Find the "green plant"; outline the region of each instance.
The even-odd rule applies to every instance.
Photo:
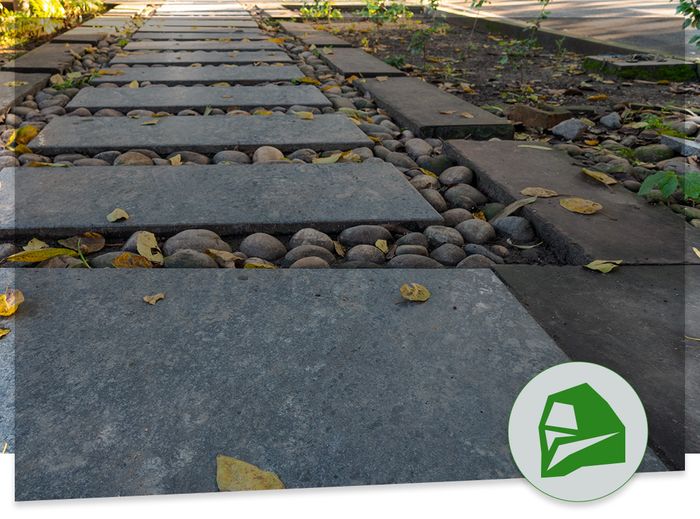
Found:
[[[700,202],[700,173],[696,172],[691,172],[680,175],[673,171],[661,171],[647,177],[643,182],[638,192],[639,197],[649,195],[655,188],[659,191],[663,200],[667,200],[680,188],[683,198],[694,203]]]
[[[662,135],[681,138],[686,138],[687,136],[681,132],[678,131],[666,124],[661,117],[653,114],[646,114],[642,116],[642,122],[645,124],[644,129],[651,129]]]
[[[360,16],[374,23],[377,28],[385,23],[394,23],[402,18],[411,19],[413,14],[404,3],[395,1],[383,0],[364,0],[365,6],[359,12]]]
[[[685,19],[683,25],[683,29],[690,27],[696,29],[700,29],[700,0],[678,0],[679,5],[675,8],[677,13],[683,15]],[[695,35],[690,39],[690,43],[700,46],[700,35]],[[670,0],[673,2],[676,0]]]
[[[405,65],[405,57],[402,55],[393,55],[384,60],[387,64],[388,64],[396,68],[402,69]]]
[[[306,19],[324,19],[328,21],[332,19],[338,19],[343,17],[341,11],[332,6],[332,2],[329,0],[313,0],[310,2],[304,0],[303,6],[298,10],[301,16]]]

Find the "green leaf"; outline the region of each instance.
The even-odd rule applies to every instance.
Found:
[[[697,201],[700,200],[700,172],[690,172],[686,173],[682,180],[682,185],[683,191],[685,198]]]
[[[678,186],[678,179],[676,173],[672,171],[661,171],[647,177],[642,184],[638,193],[639,196],[644,196],[650,193],[653,189],[657,188],[661,190],[664,197],[667,198],[672,194]],[[671,189],[670,194],[665,194],[670,189]]]

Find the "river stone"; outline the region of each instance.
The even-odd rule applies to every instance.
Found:
[[[250,257],[257,257],[269,261],[274,261],[286,255],[287,251],[283,243],[270,234],[262,233],[255,233],[246,237],[240,244],[239,250]]]
[[[616,130],[622,127],[621,115],[617,112],[612,112],[600,118],[600,123],[605,127],[611,130]]]
[[[467,209],[470,208],[459,204],[466,203],[470,200],[479,207],[487,202],[486,196],[472,186],[467,184],[459,184],[449,188],[445,193],[445,199],[449,202],[460,207]]]
[[[648,163],[655,163],[670,159],[674,157],[675,153],[671,148],[664,144],[652,144],[639,147],[634,150],[634,155],[637,160]]]
[[[284,257],[284,264],[290,265],[303,258],[312,257],[322,258],[327,264],[334,263],[335,259],[334,255],[327,249],[316,245],[304,244],[305,245],[300,245],[290,250]]]
[[[145,234],[149,234],[148,231],[137,231],[131,235],[127,240],[122,247],[122,251],[126,251],[134,253],[138,253],[137,246],[137,242],[140,235]],[[188,247],[180,247],[183,248],[190,248]]]
[[[416,159],[421,156],[426,155],[430,155],[433,150],[432,146],[422,139],[417,138],[413,138],[406,141],[404,145],[407,152],[412,159]]]
[[[199,153],[191,151],[179,151],[171,153],[167,157],[168,160],[178,155],[180,155],[182,162],[191,162],[196,164],[205,165],[210,162],[208,157]]]
[[[330,267],[329,263],[322,259],[318,257],[314,256],[308,256],[300,259],[293,263],[289,268],[295,269],[299,268],[308,269],[313,269],[328,268]]]
[[[437,178],[427,175],[423,174],[419,174],[410,179],[410,184],[418,190],[429,189],[439,189],[440,183]]]
[[[420,255],[408,254],[395,256],[386,264],[390,268],[443,268],[442,264],[432,258]]]
[[[478,255],[486,257],[495,263],[500,264],[504,263],[504,259],[489,249],[481,245],[475,244],[466,244],[463,249],[467,256]]]
[[[0,169],[7,167],[18,167],[20,166],[20,162],[15,157],[11,156],[0,156]]]
[[[17,246],[12,243],[9,242],[5,243],[0,243],[0,260],[4,259],[10,255],[18,253],[21,250]]]
[[[432,157],[425,155],[418,158],[416,162],[417,162],[419,166],[432,172],[438,175],[442,174],[446,170],[454,165],[454,162],[446,155],[440,155]]]
[[[494,220],[493,225],[497,233],[505,236],[515,242],[522,243],[530,242],[535,239],[535,233],[529,221],[523,217],[515,216],[507,216]]]
[[[466,258],[466,254],[462,248],[456,245],[449,243],[445,243],[431,252],[430,257],[444,265],[449,266],[455,266],[461,261]]]
[[[93,158],[83,158],[73,162],[73,165],[81,167],[96,166],[108,166],[111,164],[104,160]]]
[[[423,233],[427,237],[430,247],[435,248],[447,243],[453,244],[459,246],[464,246],[464,240],[461,234],[455,229],[449,227],[437,225],[433,225],[426,228]]]
[[[284,155],[281,151],[274,147],[270,146],[264,146],[257,148],[253,155],[253,163],[265,163],[283,160],[285,159]]]
[[[407,155],[399,152],[389,152],[384,158],[384,160],[398,167],[401,167],[409,169],[416,168],[419,166]]]
[[[568,141],[572,141],[580,137],[588,127],[586,123],[576,118],[572,118],[562,122],[553,127],[551,130],[554,135]]]
[[[66,256],[58,256],[45,260],[41,262],[36,265],[37,268],[84,268],[85,264],[79,259],[74,257]]]
[[[429,245],[428,240],[424,234],[417,232],[411,232],[399,238],[396,242],[397,246],[408,245],[418,245],[423,247],[427,249]]]
[[[392,236],[390,232],[383,227],[376,225],[359,225],[345,229],[341,232],[338,238],[341,244],[350,247],[361,244],[374,245],[377,240],[385,240],[388,242],[392,240]]]
[[[231,247],[225,242],[215,232],[205,229],[188,229],[176,234],[167,240],[163,246],[163,251],[166,256],[174,254],[177,250],[188,249],[204,252],[208,249],[219,250],[228,252],[232,252]]]
[[[465,209],[461,208],[454,208],[446,211],[441,214],[444,220],[445,225],[449,227],[456,227],[460,223],[473,219],[473,216],[471,212]]]
[[[460,223],[455,227],[464,238],[465,242],[469,243],[482,244],[494,240],[496,236],[496,232],[493,226],[488,222],[478,219],[471,219]]]
[[[386,258],[383,252],[373,245],[364,244],[360,244],[354,246],[348,250],[345,256],[346,261],[362,261],[380,264],[385,262]]]
[[[122,165],[153,165],[153,159],[141,153],[133,151],[123,153],[114,160],[113,165],[117,166]]]
[[[164,258],[164,268],[218,268],[216,261],[206,254],[192,249],[180,249],[173,254]]]
[[[468,168],[464,166],[453,166],[443,171],[439,176],[440,183],[446,186],[452,186],[458,184],[471,184],[473,181],[473,172]]]
[[[88,262],[92,267],[97,268],[114,268],[113,261],[115,259],[123,253],[120,251],[111,252],[103,253],[93,257],[89,258]]]
[[[448,209],[448,205],[441,193],[435,189],[423,189],[419,191],[419,192],[432,207],[437,211],[441,213]]]
[[[106,151],[96,154],[93,158],[105,161],[112,165],[114,162],[121,154],[119,151]]]
[[[245,153],[240,151],[232,150],[225,150],[219,152],[214,155],[213,160],[214,164],[227,163],[249,164],[251,161],[250,157]]]
[[[404,255],[409,254],[425,256],[429,256],[428,250],[425,246],[421,245],[398,245],[395,251],[395,255]]]
[[[477,254],[467,257],[455,266],[458,268],[487,268],[491,267],[496,264],[488,258]]]
[[[304,228],[295,233],[289,240],[289,247],[293,249],[303,245],[312,245],[324,248],[332,253],[334,250],[333,240],[326,234],[313,228]]]

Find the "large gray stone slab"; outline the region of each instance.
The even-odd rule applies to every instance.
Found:
[[[700,155],[700,141],[695,141],[695,140],[676,137],[672,136],[662,135],[660,137],[660,143],[665,144],[678,153],[684,156],[696,156]]]
[[[50,74],[34,73],[20,73],[0,71],[0,114],[4,114],[8,109],[27,95],[35,93],[47,84]]]
[[[76,43],[85,43],[96,44],[100,41],[113,34],[116,34],[116,29],[104,27],[76,27],[52,38],[52,42],[57,43],[61,42]]]
[[[146,109],[157,111],[177,112],[186,109],[202,109],[208,107],[225,109],[231,107],[247,110],[258,107],[268,107],[301,105],[320,107],[331,106],[330,101],[315,87],[311,85],[285,86],[268,85],[262,86],[212,87],[183,87],[141,88],[137,89],[125,88],[114,89],[102,88],[84,88],[70,101],[66,108],[70,110],[80,107],[96,110],[103,108],[111,108],[123,111],[138,109]]]
[[[250,64],[259,62],[276,63],[291,63],[292,59],[285,52],[273,51],[232,51],[228,52],[216,51],[179,51],[169,52],[143,51],[145,52],[125,53],[115,56],[110,63],[115,64],[154,64],[177,65],[188,65],[194,63],[221,64]]]
[[[119,17],[115,16],[101,16],[89,20],[83,23],[82,26],[93,27],[113,27],[121,29],[129,25],[133,22],[132,18],[128,16]]]
[[[205,40],[234,41],[257,40],[265,40],[270,38],[270,35],[260,32],[188,32],[184,33],[178,32],[158,32],[140,31],[135,33],[131,36],[133,40],[154,40],[152,41],[167,40],[186,41],[193,40],[200,41]]]
[[[670,264],[699,263],[700,259],[686,245],[686,232],[689,243],[700,243],[700,229],[693,228],[664,205],[654,206],[627,190],[620,184],[607,187],[583,174],[566,153],[554,150],[535,149],[523,143],[502,141],[483,142],[460,140],[447,142],[447,153],[459,162],[470,167],[475,171],[479,188],[493,198],[506,204],[524,197],[519,192],[527,187],[543,187],[561,193],[561,197],[542,198],[520,210],[529,219],[542,239],[550,246],[561,261],[568,264],[585,264],[596,259],[609,259],[622,260],[627,264]],[[601,203],[604,210],[594,215],[576,214],[561,207],[559,202],[562,197],[579,197]]]
[[[401,125],[421,136],[446,139],[467,137],[481,140],[495,137],[509,139],[513,137],[513,126],[508,120],[494,115],[461,99],[417,78],[402,77],[400,78],[389,78],[381,81],[374,79],[360,80],[355,83],[364,91],[370,93],[378,105],[386,110]]]
[[[403,72],[393,67],[371,55],[359,49],[353,48],[344,48],[340,47],[322,51],[320,57],[332,68],[338,72],[346,76],[355,75],[362,77],[391,76],[405,76]]]
[[[186,34],[193,33],[215,33],[226,32],[259,34],[261,33],[266,34],[266,37],[272,37],[269,33],[263,33],[259,28],[222,27],[190,26],[155,24],[145,24],[139,29],[142,31],[152,33],[156,32],[173,33],[182,33]]]
[[[698,73],[697,64],[690,61],[686,61],[673,58],[648,56],[647,59],[638,59],[638,55],[633,56],[613,55],[597,55],[584,58],[583,65],[585,69],[628,79],[686,81],[694,81],[698,79]]]
[[[273,66],[210,66],[188,67],[177,66],[155,67],[121,68],[124,74],[100,76],[90,80],[92,84],[108,83],[125,84],[135,80],[140,82],[149,81],[155,84],[174,85],[189,85],[225,82],[236,84],[249,85],[270,82],[290,81],[304,77],[304,75],[297,66],[289,65],[277,67]]]
[[[128,51],[149,50],[175,51],[180,50],[272,50],[282,51],[281,47],[273,42],[265,41],[233,41],[205,40],[171,41],[168,40],[164,41],[132,41],[123,48]]]
[[[74,53],[81,55],[89,45],[80,43],[63,43],[59,44],[47,43],[28,52],[16,59],[2,65],[1,70],[13,70],[17,72],[62,72],[70,66],[75,58]]]
[[[14,195],[3,197],[0,203],[0,235],[34,235],[64,237],[83,230],[94,230],[109,235],[125,236],[138,229],[147,229],[157,233],[173,233],[187,228],[206,227],[226,235],[258,231],[287,232],[310,226],[331,231],[362,223],[439,223],[443,219],[410,185],[399,171],[389,164],[339,164],[329,165],[285,164],[161,167],[79,167],[63,169],[60,173],[45,168],[19,169],[6,168],[1,172],[2,190]],[[119,223],[108,223],[106,217],[117,206],[129,212],[130,219]]]
[[[686,446],[686,453],[700,453],[700,267],[686,267],[685,280],[685,340],[686,398],[685,402]]]
[[[649,424],[650,444],[667,465],[677,470],[683,470],[685,453],[684,406],[684,266],[623,266],[606,275],[575,267],[509,265],[496,267],[496,272],[535,319],[573,360],[591,362],[605,366],[621,375],[632,385],[644,404]],[[700,415],[700,407],[693,410],[687,408],[697,424]],[[688,429],[688,437],[697,440],[700,431]]]
[[[274,271],[131,271],[112,269],[92,271],[38,269],[17,274],[30,305],[17,322],[16,424],[17,438],[15,497],[22,500],[203,492],[216,491],[216,454],[231,455],[277,473],[288,488],[421,482],[519,477],[508,449],[507,426],[510,409],[521,388],[538,372],[568,359],[489,270],[399,271],[382,270]],[[408,281],[424,284],[434,294],[426,304],[402,304],[398,288]],[[143,295],[164,292],[167,298],[153,307],[143,303]]]
[[[142,25],[142,29],[146,29],[152,27],[162,25],[181,26],[190,28],[207,27],[247,28],[258,28],[258,23],[249,18],[240,17],[238,18],[218,18],[213,20],[196,18],[165,18],[151,19]]]
[[[16,334],[15,317],[0,317],[0,327],[8,328],[12,331],[0,340],[0,454],[7,444],[7,453],[14,452],[14,425],[15,411],[14,404],[15,400],[14,389],[15,376],[14,363],[14,346]],[[15,287],[15,269],[0,269],[0,283],[3,293],[7,287]]]
[[[281,22],[280,25],[284,31],[290,34],[308,45],[315,45],[318,47],[351,47],[352,44],[340,38],[325,31],[317,30],[305,23],[285,22]]]
[[[36,153],[52,155],[62,153],[96,153],[109,150],[127,151],[131,149],[146,148],[159,153],[168,153],[180,150],[188,150],[206,153],[213,153],[227,149],[250,151],[265,145],[273,146],[283,151],[292,151],[303,148],[323,150],[349,149],[361,146],[372,147],[373,143],[347,116],[337,114],[315,115],[314,120],[304,120],[293,115],[232,117],[223,116],[197,117],[160,117],[156,125],[144,125],[142,119],[101,117],[74,117],[54,118],[28,146]]]

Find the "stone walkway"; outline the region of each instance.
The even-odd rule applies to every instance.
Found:
[[[495,218],[548,162],[559,174],[557,191],[603,189],[583,183],[567,155],[552,149],[524,148],[514,141],[483,142],[513,137],[513,123],[401,72],[329,34],[285,21],[280,32],[234,3],[190,0],[149,7],[124,4],[66,35],[78,51],[52,42],[3,67],[23,83],[11,92],[0,89],[1,108],[8,111],[3,141],[21,125],[40,129],[23,150],[0,154],[0,234],[4,259],[33,237],[50,242],[89,231],[103,234],[107,246],[80,259],[67,255],[43,261],[38,267],[77,267],[69,270],[17,268],[14,283],[28,299],[11,324],[17,340],[0,342],[0,409],[7,415],[12,397],[12,345],[16,347],[17,498],[21,500],[215,490],[212,465],[217,452],[236,456],[278,473],[289,487],[516,477],[504,431],[513,398],[528,379],[549,366],[572,359],[649,369],[647,355],[630,361],[616,334],[598,337],[603,356],[576,348],[558,332],[579,313],[573,305],[552,324],[544,311],[531,309],[541,279],[562,279],[548,295],[547,304],[598,275],[573,266],[567,275],[557,263],[579,264],[617,254],[631,264],[663,264],[674,272],[699,259],[667,246],[663,233],[700,243],[698,230],[647,205],[611,189],[606,215],[593,215],[597,234],[576,215],[565,218],[542,200],[526,211]],[[662,420],[683,421],[681,405],[663,410],[648,378],[634,378],[651,416],[652,434],[643,470],[681,469],[683,465],[683,426],[663,431]],[[622,246],[636,228],[624,215],[631,210],[660,236],[628,251]],[[426,284],[434,296],[422,306],[402,302],[398,289],[406,281]],[[652,338],[641,334],[638,339],[655,356],[678,328],[670,327]],[[163,270],[111,269],[127,253]],[[681,349],[672,349],[664,374],[682,381]],[[672,286],[674,304],[657,312],[675,318],[684,289]],[[13,420],[2,417],[0,433],[14,448]],[[639,291],[637,301],[657,301],[662,289]],[[143,233],[154,233],[158,242],[146,252],[139,243]],[[161,291],[166,298],[151,308],[141,298]],[[108,222],[107,215],[120,207],[129,219]],[[669,397],[682,401],[682,383],[669,386]],[[504,263],[550,262],[548,268]],[[690,408],[689,423],[700,414]]]

